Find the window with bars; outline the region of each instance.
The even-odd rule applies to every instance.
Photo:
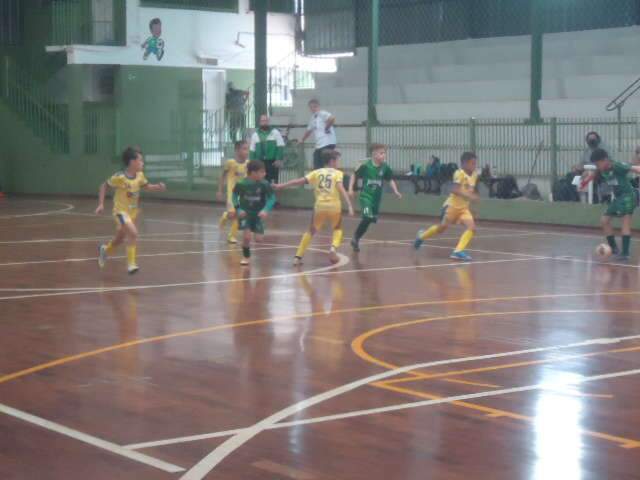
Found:
[[[153,7],[179,9],[206,10],[228,12],[238,12],[238,0],[141,0],[140,3],[142,7]]]

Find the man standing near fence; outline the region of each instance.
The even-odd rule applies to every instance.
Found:
[[[231,142],[244,139],[245,135],[246,117],[246,105],[250,95],[250,91],[240,90],[235,88],[232,82],[229,82],[225,101],[226,122],[229,130],[229,134]]]
[[[327,111],[321,109],[319,101],[315,99],[311,99],[308,104],[312,114],[311,118],[306,131],[300,142],[304,143],[307,138],[313,134],[316,142],[316,146],[313,156],[313,170],[323,168],[322,154],[323,150],[335,150],[337,141],[335,129],[334,125],[337,118]]]
[[[260,160],[265,164],[266,170],[266,174],[265,178],[269,183],[274,184],[279,183],[279,172],[283,165],[283,156],[285,143],[282,136],[278,129],[271,127],[268,115],[264,114],[259,117],[259,128],[253,133],[250,143],[250,160]]]

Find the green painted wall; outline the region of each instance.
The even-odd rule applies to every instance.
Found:
[[[181,144],[186,142],[196,146],[200,141],[199,134],[202,118],[197,112],[202,109],[203,102],[202,69],[140,66],[121,66],[116,78],[116,99],[115,103],[117,114],[117,151],[121,150],[128,145],[138,145],[146,152],[158,154],[176,152],[170,149],[176,142],[176,136],[180,135],[175,126],[176,115],[189,115],[189,125],[193,126],[190,138],[182,139]]]
[[[138,145],[149,154],[175,153],[176,135],[182,137],[180,144],[186,147],[184,151],[194,150],[199,148],[202,117],[197,113],[202,105],[202,70],[158,67],[121,67],[116,82],[116,95],[115,99],[117,152],[127,145]],[[3,147],[0,169],[0,182],[7,191],[25,193],[66,193],[73,194],[94,193],[105,178],[121,167],[116,154],[84,155],[84,139],[85,129],[80,98],[85,70],[81,65],[66,66],[64,73],[68,85],[76,85],[68,90],[78,94],[70,96],[70,126],[72,150],[72,155],[55,155],[0,99],[0,141]],[[171,120],[182,111],[188,111],[194,134],[178,135]]]

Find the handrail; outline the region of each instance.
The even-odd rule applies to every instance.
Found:
[[[617,109],[621,109],[628,100],[640,90],[640,78],[638,78],[627,87],[615,98],[607,105],[606,110],[609,111],[613,111]]]
[[[65,152],[68,147],[68,122],[65,105],[57,103],[48,93],[45,86],[39,83],[27,72],[23,70],[6,56],[4,62],[3,80],[4,80],[3,90],[0,94],[14,111],[21,116],[34,133],[48,143],[54,150]]]

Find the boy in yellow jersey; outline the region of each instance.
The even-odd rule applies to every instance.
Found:
[[[99,216],[104,210],[104,199],[108,187],[115,189],[113,205],[113,215],[117,228],[115,236],[108,244],[104,244],[99,247],[99,254],[98,261],[100,268],[104,267],[108,255],[112,253],[125,239],[127,246],[128,274],[135,274],[139,269],[136,262],[136,245],[138,234],[136,225],[139,209],[140,190],[159,192],[166,191],[164,183],[150,184],[143,173],[144,162],[142,153],[138,148],[129,147],[122,153],[122,159],[126,170],[115,174],[101,185],[99,192],[99,204],[95,212]]]
[[[235,143],[235,158],[227,161],[224,167],[218,186],[217,197],[218,201],[224,201],[223,188],[226,182],[227,197],[226,195],[226,210],[220,219],[219,224],[221,231],[229,219],[233,217],[235,210],[233,203],[233,191],[237,183],[247,177],[247,161],[249,157],[249,145],[247,141],[239,141]],[[238,243],[236,237],[238,232],[239,226],[237,218],[233,218],[232,224],[228,237],[228,242],[232,244]]]
[[[477,202],[479,198],[476,192],[476,186],[478,179],[476,154],[472,152],[464,152],[461,157],[461,168],[455,172],[453,181],[454,185],[451,193],[443,207],[441,215],[441,223],[433,226],[426,230],[420,230],[414,243],[415,250],[419,249],[425,240],[444,232],[451,225],[459,223],[463,224],[466,228],[450,258],[462,261],[471,261],[471,256],[465,252],[475,233],[475,222],[470,207],[470,202]]]
[[[293,186],[298,186],[309,184],[314,187],[315,203],[311,224],[308,230],[303,236],[294,259],[294,266],[301,265],[303,256],[316,232],[323,228],[325,223],[329,223],[333,231],[333,237],[329,255],[330,263],[337,263],[339,259],[337,253],[343,237],[342,222],[342,207],[340,194],[348,206],[349,213],[352,217],[354,213],[352,204],[343,184],[343,172],[337,169],[341,155],[337,150],[323,152],[322,161],[325,167],[314,170],[304,177],[273,187],[277,190]]]

